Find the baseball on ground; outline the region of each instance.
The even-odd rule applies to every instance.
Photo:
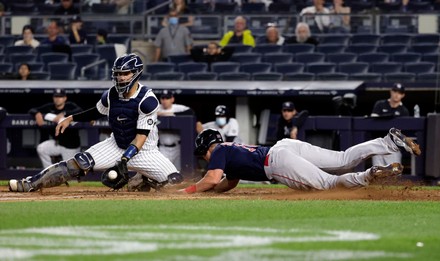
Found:
[[[112,170],[108,172],[108,178],[111,180],[115,179],[118,175],[116,171],[114,170]]]

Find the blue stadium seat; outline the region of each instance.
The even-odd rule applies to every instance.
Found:
[[[389,54],[387,53],[380,52],[377,52],[373,53],[369,53],[359,54],[356,61],[361,62],[373,63],[384,62],[388,62],[389,60]]]
[[[17,38],[15,35],[1,35],[0,38],[0,45],[1,45],[5,47],[9,46],[13,46]]]
[[[300,53],[310,53],[314,52],[315,49],[315,45],[311,44],[287,44],[283,46],[283,52],[295,54]]]
[[[284,13],[288,13],[291,12],[291,5],[290,3],[280,2],[271,2],[268,7],[268,12],[272,14]]]
[[[407,52],[408,47],[404,44],[389,44],[385,45],[382,45],[377,48],[377,52],[382,52],[390,54],[390,55],[398,53],[403,53]]]
[[[50,74],[50,79],[53,80],[75,80],[76,78],[76,72],[77,64],[73,62],[51,62],[49,63],[48,64],[48,71]]]
[[[93,3],[91,7],[91,9],[92,13],[101,14],[112,14],[116,12],[116,6],[115,4],[97,3]]]
[[[205,72],[208,70],[208,66],[207,63],[189,62],[183,62],[178,65],[178,71],[186,74],[194,72]]]
[[[337,35],[329,34],[327,35],[321,35],[319,38],[319,43],[318,47],[323,44],[333,44],[346,46],[349,43],[350,37],[349,35],[343,34]]]
[[[290,73],[300,73],[304,72],[305,66],[305,64],[303,63],[292,62],[294,63],[275,64],[274,67],[274,72],[278,72],[283,74]]]
[[[50,80],[50,73],[45,71],[38,71],[36,72],[31,72],[30,77],[33,80]]]
[[[266,12],[266,8],[265,3],[253,3],[243,2],[241,6],[241,12],[244,14],[261,14]]]
[[[31,54],[27,54],[13,53],[12,55],[11,53],[9,57],[11,64],[12,62],[14,66],[18,66],[16,65],[24,63],[29,63],[36,62],[37,60],[37,55],[32,53]]]
[[[90,44],[72,44],[70,45],[72,56],[73,54],[84,53],[92,53],[93,51],[94,46]]]
[[[436,83],[440,81],[440,72],[434,72],[432,73],[422,73],[417,75],[417,81],[422,82],[429,82]]]
[[[29,46],[6,46],[4,52],[5,55],[6,53],[6,60],[9,61],[10,61],[10,56],[14,54],[32,54],[34,50],[33,47]]]
[[[251,78],[251,74],[243,72],[223,72],[218,75],[218,80],[225,81],[249,81]]]
[[[154,74],[152,76],[154,80],[160,80],[179,81],[184,80],[185,74],[182,72],[176,72],[172,71],[174,72],[158,72]]]
[[[311,81],[315,80],[315,74],[311,73],[309,73],[303,72],[305,73],[288,73],[284,74],[283,79],[285,81]]]
[[[189,10],[191,10],[192,13],[199,14],[208,14],[212,12],[213,12],[213,8],[210,3],[203,3],[197,2],[195,3],[188,3],[187,6]]]
[[[12,63],[8,63],[9,62],[5,63],[0,63],[0,72],[12,72],[13,68],[13,64]]]
[[[404,45],[408,45],[410,44],[412,40],[412,36],[409,34],[383,34],[381,37],[381,45],[395,44]]]
[[[422,57],[422,55],[418,53],[410,52],[405,52],[407,53],[395,54],[391,55],[391,61],[403,63],[412,62],[417,62],[421,61]]]
[[[95,53],[97,53],[99,54],[101,59],[105,59],[106,60],[109,67],[110,68],[112,68],[113,64],[117,57],[116,51],[114,45],[115,44],[104,44],[102,45],[96,45],[95,48]]]
[[[234,1],[234,3],[229,2],[220,2],[222,3],[216,2],[214,6],[214,13],[221,14],[233,14],[237,12],[237,5]]]
[[[371,44],[376,46],[379,44],[381,36],[376,34],[353,34],[350,39],[350,45],[357,44]]]
[[[246,64],[241,64],[239,72],[244,72],[252,74],[257,73],[267,73],[271,71],[272,65],[271,63],[244,63]]]
[[[436,71],[439,71],[440,69],[438,66],[440,65],[440,54],[436,53],[431,53],[429,54],[423,54],[422,57],[422,61],[428,62],[432,62],[432,63],[436,64]]]
[[[145,71],[152,74],[153,78],[156,78],[153,76],[157,73],[174,72],[175,70],[175,66],[173,63],[167,62],[155,62],[157,63],[153,63],[144,65]]]
[[[438,44],[440,41],[440,35],[438,34],[414,34],[412,38],[412,44]]]
[[[262,58],[262,62],[266,62],[274,64],[283,63],[287,63],[292,62],[294,55],[291,53],[277,52],[275,53],[265,53]]]
[[[140,79],[142,81],[147,81],[151,80],[152,76],[150,73],[144,72],[143,72]]]
[[[240,64],[241,63],[235,62],[216,62],[211,64],[211,71],[216,73],[218,74],[226,72],[239,72]]]
[[[430,73],[435,71],[435,64],[430,62],[416,62],[412,63],[410,62],[404,64],[404,71],[407,72],[418,74],[423,73]]]
[[[367,73],[369,69],[369,64],[365,62],[351,62],[347,63],[342,63],[338,64],[338,72],[346,73],[350,75],[353,74],[358,74]]]
[[[260,53],[235,53],[231,56],[230,61],[234,62],[238,62],[242,64],[245,63],[257,63],[261,62],[262,56]]]
[[[258,44],[253,48],[253,52],[260,53],[260,54],[273,53],[278,53],[282,51],[283,47],[284,46],[273,44]]]
[[[352,44],[348,46],[347,47],[345,51],[348,52],[357,53],[355,54],[368,53],[375,52],[377,49],[377,45],[373,44]]]
[[[282,73],[272,72],[268,72],[264,73],[256,73],[252,74],[252,80],[257,81],[280,81],[283,79],[283,75]]]
[[[307,64],[308,63],[324,62],[325,60],[325,54],[323,53],[315,52],[313,53],[297,53],[294,58],[295,61],[298,62]]]
[[[234,53],[239,53],[252,52],[253,48],[253,47],[249,45],[237,44],[229,44],[226,46],[231,47],[235,48],[234,49]]]
[[[316,75],[323,73],[334,73],[336,70],[336,64],[334,63],[323,62],[320,62],[316,63],[308,63],[306,66],[306,72],[313,73]]]
[[[438,43],[436,44],[413,44],[411,47],[412,52],[414,52],[424,54],[439,53],[439,45]]]
[[[398,73],[385,73],[383,76],[383,80],[386,82],[414,82],[416,78],[416,74],[415,73],[405,72],[402,72]]]
[[[181,63],[188,62],[193,62],[191,55],[187,54],[176,54],[174,55],[169,55],[168,58],[168,62],[174,63],[176,66]]]
[[[381,74],[390,73],[397,73],[402,72],[402,65],[401,63],[391,62],[385,62],[381,63],[374,63],[370,64],[370,66],[369,71],[373,73],[383,73]]]
[[[407,7],[407,11],[413,13],[417,13],[432,12],[433,10],[432,2],[431,4],[430,1],[423,1],[418,0],[420,1],[409,1]]]
[[[350,74],[349,77],[350,80],[357,80],[369,82],[380,82],[382,79],[382,75],[379,73],[357,73],[353,74]]]
[[[316,80],[335,81],[337,81],[348,80],[349,76],[347,73],[335,72],[331,73],[323,73],[319,74],[316,76]]]
[[[96,62],[101,59],[100,58],[99,54],[93,53],[79,53],[75,54],[72,54],[72,61],[76,63],[77,63],[77,67],[76,74],[78,77],[81,76],[81,71],[83,67],[91,64]],[[84,71],[84,76],[88,79],[98,80],[99,78],[98,73],[99,75],[99,67],[102,67],[102,63],[98,65],[94,66]]]
[[[326,55],[326,61],[328,62],[332,62],[337,64],[347,62],[355,62],[357,58],[357,54],[353,53],[349,53],[343,52],[345,53],[331,53]]]
[[[204,72],[202,73],[189,73],[187,74],[187,78],[188,80],[197,81],[204,81],[217,80],[218,76],[217,73],[213,72]]]
[[[37,60],[40,61],[41,61],[41,55],[44,53],[51,53],[52,51],[52,46],[48,44],[41,44],[35,48],[35,52],[37,53]]]
[[[345,51],[346,47],[345,45],[335,44],[319,44],[316,48],[316,52],[319,52],[327,54],[334,53],[342,53]]]
[[[69,58],[69,55],[65,53],[53,52],[47,52],[49,53],[45,53],[41,54],[40,58],[41,62],[43,62],[45,66],[45,71],[49,70],[48,65],[50,63],[56,62],[61,63],[67,63]]]

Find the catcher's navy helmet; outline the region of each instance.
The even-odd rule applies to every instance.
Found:
[[[133,53],[129,53],[131,54],[126,54],[119,57],[115,60],[112,70],[112,79],[117,90],[121,94],[128,92],[135,82],[139,79],[142,74],[143,70],[143,63],[140,57]],[[134,73],[132,77],[129,81],[120,82],[118,79],[118,73],[130,72]]]
[[[195,144],[196,148],[194,152],[194,155],[199,156],[204,156],[208,150],[211,145],[215,143],[223,143],[223,139],[221,135],[217,130],[213,129],[205,129],[196,137]]]
[[[224,105],[218,105],[215,109],[215,116],[227,116],[228,112],[228,110],[226,106]]]

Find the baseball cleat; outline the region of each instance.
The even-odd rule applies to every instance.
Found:
[[[390,128],[389,133],[392,138],[392,139],[396,145],[403,148],[410,153],[418,156],[419,154],[420,156],[421,152],[419,145],[411,138],[407,137],[403,134],[402,134],[400,130],[395,128]]]
[[[9,191],[14,192],[30,192],[34,191],[34,189],[31,184],[28,176],[28,178],[20,180],[12,179],[8,182]]]
[[[382,178],[392,176],[396,176],[401,174],[404,168],[402,164],[398,163],[392,163],[386,166],[374,166],[370,169],[370,173],[373,178]]]

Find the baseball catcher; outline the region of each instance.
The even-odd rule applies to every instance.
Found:
[[[118,172],[118,177],[110,182],[104,174],[103,183],[114,189],[121,189],[129,180],[128,171],[133,171],[145,177],[156,185],[157,189],[168,183],[174,184],[182,182],[183,178],[172,163],[160,153],[157,147],[158,139],[158,130],[156,125],[159,102],[152,90],[139,83],[139,79],[143,71],[143,63],[138,55],[132,53],[121,56],[116,59],[112,68],[112,74],[113,86],[103,94],[95,107],[67,117],[56,125],[56,135],[61,135],[70,124],[75,121],[87,122],[107,116],[112,133],[110,137],[94,145],[85,151],[77,153],[73,158],[51,165],[34,176],[19,180],[9,180],[9,190],[17,192],[29,192],[60,185],[67,181],[84,175],[91,170],[101,170],[108,174],[110,168]],[[140,186],[148,186],[148,184],[141,184]]]

